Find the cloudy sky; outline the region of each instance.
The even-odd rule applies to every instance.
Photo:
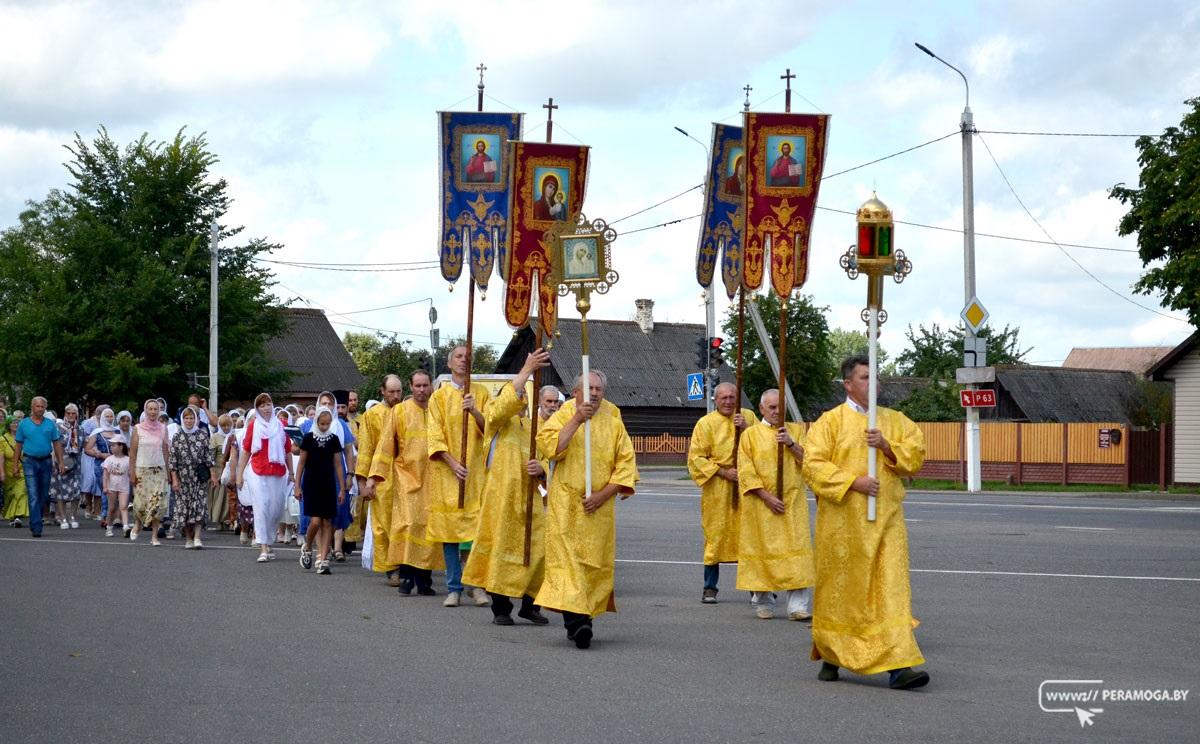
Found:
[[[122,143],[145,133],[167,140],[181,127],[206,134],[236,203],[227,221],[285,246],[273,259],[326,262],[395,262],[435,258],[437,239],[437,110],[473,109],[477,64],[487,63],[488,109],[525,111],[527,139],[544,138],[543,102],[556,99],[555,141],[586,143],[594,148],[585,212],[613,222],[701,182],[707,155],[674,126],[707,143],[712,122],[737,123],[746,83],[754,110],[782,111],[784,68],[797,72],[793,110],[832,114],[826,173],[834,173],[956,131],[965,93],[958,75],[912,47],[918,40],[967,73],[979,130],[1155,134],[1180,121],[1185,99],[1200,92],[1200,7],[1191,2],[835,2],[831,0],[662,3],[610,1],[409,3],[218,0],[189,2],[0,2],[0,227],[14,225],[24,202],[66,182],[64,144],[103,125]],[[1030,361],[1058,364],[1073,346],[1171,345],[1188,335],[1189,326],[1130,288],[1142,269],[1132,240],[1115,235],[1123,207],[1106,196],[1116,182],[1137,183],[1138,168],[1132,139],[983,134],[974,144],[977,232],[1113,249],[1064,248],[1096,276],[1090,279],[1055,246],[979,236],[977,243],[978,294],[997,325],[1018,325]],[[900,219],[945,229],[897,226],[897,241],[916,265],[907,283],[886,288],[885,346],[896,353],[907,323],[956,323],[962,303],[962,193],[961,142],[958,136],[830,179],[821,186],[820,207],[851,212],[875,190]],[[325,309],[340,333],[363,326],[404,333],[427,344],[429,299],[438,307],[442,337],[465,331],[465,283],[451,294],[437,271],[336,272],[276,266],[279,299]],[[631,318],[635,298],[652,297],[657,321],[703,322],[705,311],[693,271],[698,219],[621,236],[613,248],[621,283],[596,303],[593,317]],[[808,294],[830,309],[830,326],[857,329],[866,286],[846,279],[836,261],[854,238],[854,217],[822,209],[815,217]],[[699,214],[701,193],[695,191],[618,224],[628,231]],[[476,339],[501,345],[509,339],[497,283],[476,312]],[[1037,223],[1021,208],[988,155],[985,141]],[[407,307],[366,313],[356,311],[412,301]]]

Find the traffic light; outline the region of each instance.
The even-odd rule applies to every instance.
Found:
[[[187,383],[190,388],[194,389],[198,387],[198,373],[193,372],[189,372],[187,375]]]
[[[724,356],[725,352],[723,348],[724,339],[718,337],[711,337],[709,340],[709,361],[708,365],[710,369],[717,369],[723,364],[725,360]]]
[[[702,370],[707,369],[709,365],[709,339],[703,337],[696,339],[696,367]]]

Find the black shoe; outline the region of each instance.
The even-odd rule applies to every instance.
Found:
[[[518,616],[536,625],[545,625],[549,624],[549,620],[536,608],[527,609],[523,608],[518,611]]]
[[[425,596],[436,596],[437,592],[430,586],[419,586],[417,590],[418,595]]]
[[[888,683],[891,689],[902,689],[906,690],[919,688],[925,686],[930,680],[929,674],[924,671],[919,671],[908,668],[903,671]]]
[[[398,587],[398,592],[402,595],[408,596],[411,595],[414,589],[414,582],[410,579],[406,578],[402,579]]]
[[[827,662],[823,662],[820,670],[818,674],[818,679],[825,682],[836,681],[839,679],[838,667]]]
[[[578,649],[586,649],[590,647],[593,634],[592,627],[585,625],[577,630],[573,638],[575,644]]]
[[[514,621],[511,616],[507,614],[495,615],[492,620],[493,624],[501,626],[510,626],[514,625]]]
[[[42,534],[41,532],[33,532],[31,533],[33,538],[39,538],[43,535]]]

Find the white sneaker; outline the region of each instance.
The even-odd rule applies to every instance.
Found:
[[[774,610],[769,606],[762,605],[756,608],[756,617],[760,619],[772,619],[774,616]]]
[[[186,550],[190,550],[194,549],[194,542],[192,539],[188,539],[185,543],[184,548]]]
[[[200,539],[195,539],[192,547],[196,550],[200,550],[204,547]]]
[[[70,526],[68,522],[64,520],[59,525],[61,530],[66,530],[70,528]]]
[[[113,537],[114,535],[114,531],[112,527],[108,527],[106,530],[105,535],[107,537]]]
[[[460,604],[460,593],[451,591],[447,596],[443,603],[443,607],[458,607]]]
[[[257,559],[257,563],[267,563],[270,559],[268,554],[264,553],[260,553],[259,557]]]
[[[78,529],[80,525],[79,525],[78,521],[74,518],[73,517],[70,521],[70,528],[74,529]]]
[[[476,606],[483,607],[489,606],[491,602],[490,598],[485,590],[479,587],[475,587],[468,591],[469,594],[475,602]]]

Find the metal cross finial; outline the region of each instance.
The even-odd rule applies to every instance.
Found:
[[[547,104],[543,104],[542,108],[547,109],[547,125],[546,140],[548,143],[552,141],[553,123],[553,110],[560,108],[554,103],[554,99],[550,97]]]
[[[480,78],[479,79],[479,87],[483,87],[484,83],[483,82],[484,72],[488,69],[482,61],[476,69],[479,71]]]
[[[780,78],[785,80],[786,87],[785,92],[785,110],[790,113],[791,110],[791,80],[797,76],[792,74],[789,67],[787,68],[784,75]]]
[[[744,107],[744,111],[749,111],[750,107],[750,94],[753,89],[748,83],[743,89],[745,93]]]

